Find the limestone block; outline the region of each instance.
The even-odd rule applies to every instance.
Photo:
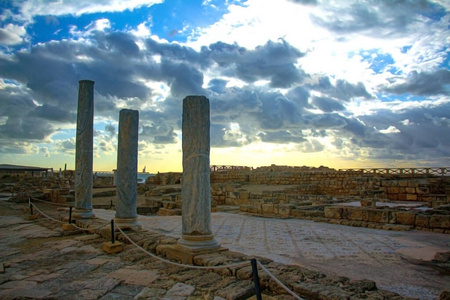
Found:
[[[406,194],[406,200],[409,201],[417,201],[417,194]]]
[[[29,220],[34,220],[38,218],[40,216],[38,214],[34,214],[32,215],[28,215],[26,219]]]
[[[118,241],[113,242],[115,243],[109,242],[107,242],[103,243],[103,250],[107,253],[109,254],[118,253],[122,251],[123,251],[123,243]]]
[[[388,189],[388,193],[396,194],[399,193],[399,188],[397,187],[389,187]]]
[[[402,201],[406,201],[406,194],[402,193],[403,194],[398,194],[397,196],[397,200]]]
[[[429,224],[430,228],[449,229],[450,229],[450,215],[432,215],[430,218],[430,222]]]
[[[243,212],[248,212],[248,210],[250,206],[248,205],[240,205],[239,210]]]
[[[248,192],[240,192],[239,194],[239,198],[242,199],[249,199],[250,197],[250,193]]]
[[[72,224],[66,223],[64,224],[62,224],[62,230],[67,231],[73,231],[78,229]]]
[[[389,217],[388,211],[379,210],[375,209],[370,209],[372,210],[367,210],[367,221],[377,223],[388,223]]]
[[[395,211],[391,211],[387,212],[389,213],[389,223],[392,224],[396,224],[397,222],[397,212]]]
[[[387,198],[390,200],[394,201],[398,200],[398,194],[387,194]]]
[[[324,214],[325,218],[337,219],[341,219],[342,213],[342,207],[333,206],[329,206],[324,208]]]
[[[173,201],[162,201],[163,207],[167,209],[171,209],[176,208],[176,203]]]
[[[417,214],[415,218],[415,226],[418,227],[425,228],[429,228],[430,216],[428,215],[421,214]]]
[[[404,187],[408,186],[408,181],[406,180],[402,180],[398,182],[399,186]]]
[[[413,194],[417,193],[416,192],[416,188],[412,187],[407,187],[406,189],[406,193]]]
[[[420,187],[416,188],[416,193],[419,194],[429,194],[430,192],[429,188],[427,187]]]
[[[283,217],[289,217],[291,209],[291,206],[289,205],[283,204],[279,204],[275,206],[278,206],[278,214],[279,214]]]
[[[249,206],[247,212],[252,213],[258,213],[258,208],[251,206]]]
[[[273,214],[274,212],[274,204],[266,203],[267,204],[262,204],[262,213],[265,214]]]
[[[228,192],[234,192],[234,187],[229,185],[228,185],[226,186],[225,187],[225,191]]]
[[[403,211],[399,211],[396,213],[397,217],[397,224],[407,225],[414,226],[415,222],[415,215],[413,212]]]
[[[362,209],[358,207],[349,207],[347,210],[347,219],[352,220],[354,220],[361,221],[363,217],[362,216]]]

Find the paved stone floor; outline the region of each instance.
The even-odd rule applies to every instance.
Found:
[[[438,271],[427,265],[411,263],[411,259],[430,260],[436,252],[450,251],[450,239],[448,235],[416,231],[396,232],[351,227],[293,219],[273,219],[220,212],[211,214],[213,231],[223,247],[249,255],[266,257],[281,263],[301,265],[329,274],[346,276],[355,279],[367,278],[376,282],[378,287],[421,299],[436,299],[440,291],[450,287],[449,276],[440,276]],[[96,299],[188,299],[195,286],[180,279],[184,277],[192,278],[188,270],[180,275],[163,263],[142,259],[143,254],[132,245],[127,245],[123,253],[111,256],[101,251],[102,239],[95,235],[62,236],[59,224],[52,230],[38,224],[46,220],[27,221],[22,218],[25,206],[10,205],[10,211],[5,211],[4,200],[0,203],[0,299]],[[139,216],[144,229],[179,238],[181,234],[181,216]],[[94,211],[97,217],[108,221],[114,217],[115,211],[98,209]],[[199,276],[199,281],[221,281],[221,275],[209,272],[203,277]],[[221,300],[220,296],[212,295],[209,299]],[[166,274],[157,278],[157,272]]]
[[[436,299],[440,291],[445,287],[450,288],[450,277],[440,275],[437,270],[422,264],[413,264],[410,260],[431,260],[437,252],[450,251],[450,235],[420,231],[390,231],[353,227],[295,219],[279,219],[258,217],[219,212],[212,214],[212,228],[216,237],[222,245],[232,251],[269,258],[281,263],[301,265],[330,274],[350,277],[352,279],[370,279],[376,282],[378,287],[398,293],[405,296],[418,297],[422,299]],[[181,216],[139,216],[139,220],[145,230],[152,230],[170,236],[181,237]],[[114,216],[114,211],[95,210],[96,217],[109,220]]]
[[[126,245],[123,252],[116,254],[106,254],[101,250],[104,239],[98,235],[78,232],[73,235],[62,235],[61,226],[42,217],[38,220],[28,221],[23,219],[25,204],[11,213],[11,208],[6,212],[4,201],[0,201],[0,300],[23,299],[99,299],[106,300],[121,299],[150,299],[173,300],[203,299],[210,300],[225,300],[226,295],[218,296],[220,292],[210,292],[208,288],[216,283],[221,283],[222,275],[200,270],[193,273],[188,269],[180,269],[152,259],[145,259],[146,255],[131,245]],[[207,287],[200,290],[200,282],[206,282]]]

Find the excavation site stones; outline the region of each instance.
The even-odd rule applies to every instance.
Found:
[[[126,109],[120,111],[117,168],[109,175],[95,173],[92,169],[92,133],[93,81],[80,81],[76,158],[76,170],[65,170],[58,173],[40,168],[0,164],[0,254],[0,299],[11,299],[335,299],[450,299],[450,168],[391,168],[338,170],[325,167],[295,167],[274,165],[256,168],[241,166],[215,166],[210,163],[210,130],[209,100],[203,96],[187,96],[183,101],[182,132],[183,172],[149,174],[144,182],[138,183],[137,159],[139,112]]]

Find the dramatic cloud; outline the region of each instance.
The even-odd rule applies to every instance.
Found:
[[[396,84],[390,87],[388,87],[384,90],[397,94],[413,94],[423,96],[437,95],[441,94],[446,95],[450,94],[450,71],[445,69],[441,69],[431,73],[427,73],[423,72],[419,73],[417,71],[413,71],[406,79],[406,83]]]
[[[74,134],[76,125],[78,82],[83,79],[95,80],[95,157],[109,168],[114,169],[119,111],[124,108],[140,110],[139,152],[142,160],[160,161],[180,154],[182,99],[188,95],[204,95],[209,98],[211,110],[211,147],[227,153],[230,148],[253,150],[263,147],[269,153],[273,149],[287,152],[266,154],[267,161],[249,162],[249,165],[270,164],[272,158],[286,156],[285,164],[304,164],[296,153],[311,153],[318,157],[332,156],[360,164],[376,164],[381,161],[443,165],[449,163],[450,109],[450,73],[448,65],[449,5],[441,1],[349,1],[281,0],[276,2],[263,0],[233,1],[206,1],[192,8],[182,3],[175,7],[172,2],[144,0],[122,1],[47,1],[26,0],[1,5],[0,23],[0,158],[16,160],[37,155],[40,159],[71,159],[75,150]],[[234,159],[225,154],[221,163],[232,164]],[[193,9],[197,14],[186,13]]]

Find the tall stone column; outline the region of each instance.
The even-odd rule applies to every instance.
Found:
[[[188,96],[183,100],[182,131],[183,167],[182,188],[182,237],[179,241],[179,245],[195,250],[202,250],[215,249],[221,246],[212,234],[211,225],[210,173],[210,111],[209,100],[203,96]]]
[[[93,129],[94,107],[94,81],[86,80],[80,80],[79,83],[78,106],[77,119],[76,142],[76,157],[75,180],[75,209],[74,216],[76,217],[87,218],[94,217],[92,210],[93,167]]]
[[[138,151],[138,135],[139,113],[137,110],[132,110],[124,109],[120,111],[119,120],[118,147],[117,166],[116,185],[117,195],[115,221],[122,228],[140,229],[141,227],[137,220],[137,173]]]

